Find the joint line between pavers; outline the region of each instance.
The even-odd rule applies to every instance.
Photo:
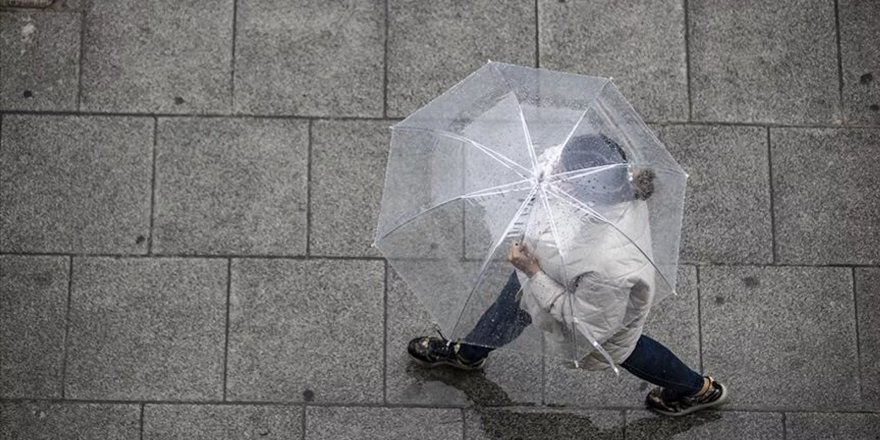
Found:
[[[783,437],[782,435],[783,440],[787,440],[787,424],[786,413],[782,411],[781,416],[782,429]]]
[[[389,28],[390,19],[389,18],[389,0],[384,0],[384,10],[385,14],[384,19],[384,42],[383,65],[383,118],[388,118],[388,60],[389,38],[390,33]]]
[[[311,256],[311,245],[312,211],[312,167],[313,145],[313,131],[314,121],[310,120],[308,124],[307,132],[307,160],[306,205],[306,249],[305,253],[307,257]]]
[[[461,426],[461,436],[462,440],[466,440],[467,436],[466,435],[466,419],[465,408],[460,408],[459,410],[460,414]]]
[[[535,67],[540,69],[540,17],[539,0],[535,0],[534,4],[535,18]]]
[[[237,0],[233,0],[232,34],[230,69],[230,105],[229,109],[230,113],[235,113],[235,68],[237,32]]]
[[[772,152],[770,127],[766,127],[766,134],[767,151],[768,171],[769,196],[770,210],[771,232],[771,263],[775,265],[778,261],[777,250],[776,227],[775,212],[773,175]]]
[[[227,278],[226,288],[225,321],[225,336],[224,347],[223,370],[223,381],[222,400],[227,402],[227,389],[228,367],[229,340],[230,330],[231,287],[231,270],[232,258],[227,259],[227,270],[226,274]]]
[[[693,121],[693,106],[691,92],[691,75],[689,41],[689,23],[688,4],[688,0],[683,0],[684,35],[685,57],[686,77],[686,81],[688,104],[688,121]]]
[[[857,363],[859,383],[859,392],[860,404],[864,399],[863,378],[862,374],[861,355],[860,334],[858,308],[858,293],[856,273],[856,269],[854,266],[851,271],[853,288],[852,287],[854,311],[854,318],[856,341]]]
[[[834,4],[835,26],[836,34],[837,60],[838,76],[839,107],[841,124],[846,126],[846,120],[843,99],[843,84],[842,61],[842,55],[841,32],[839,14],[839,0],[835,0]]]
[[[154,117],[152,152],[151,191],[150,202],[149,235],[147,248],[147,254],[152,256],[153,250],[154,232],[155,204],[156,182],[156,162],[158,138],[158,118]]]
[[[179,118],[237,118],[319,121],[403,121],[401,117],[377,117],[277,114],[221,113],[165,113],[151,112],[147,113],[129,112],[75,111],[14,110],[0,110],[0,114],[48,116],[75,116],[79,117],[96,116]],[[690,121],[670,120],[644,120],[647,125],[676,126],[681,125],[731,127],[758,127],[807,129],[811,128],[820,129],[857,129],[880,130],[879,126],[864,124],[850,124],[843,126],[839,124],[790,124],[756,121],[758,122],[742,122],[699,120]]]
[[[65,317],[65,330],[63,342],[63,352],[61,378],[61,397],[63,400],[66,396],[66,375],[67,365],[70,328],[70,316],[72,301],[72,290],[73,268],[73,256],[68,257],[68,280],[67,297]]]
[[[301,411],[302,414],[301,419],[301,431],[302,429],[301,436],[302,440],[306,440],[307,419],[307,405],[303,404]]]
[[[143,402],[140,406],[139,424],[140,426],[139,432],[139,436],[140,440],[143,440],[144,436],[144,421],[145,405]]]
[[[125,405],[193,405],[234,407],[235,406],[271,406],[294,407],[302,406],[304,410],[308,406],[324,408],[368,408],[433,409],[469,409],[470,407],[459,405],[427,404],[395,404],[344,402],[310,402],[306,404],[294,401],[225,401],[207,400],[203,401],[191,400],[174,401],[152,400],[129,400],[71,399],[23,397],[19,398],[0,398],[0,403],[11,403],[18,404],[33,403],[72,404]],[[812,413],[829,414],[877,414],[875,410],[865,409],[836,409],[822,408],[766,407],[732,406],[728,405],[715,410],[720,412],[787,413],[808,414]],[[492,410],[542,409],[555,410],[569,410],[594,411],[598,410],[619,411],[644,411],[644,405],[614,405],[608,406],[586,405],[557,405],[539,408],[532,404],[524,402],[519,404],[487,407]]]
[[[82,110],[82,92],[83,88],[82,84],[83,72],[83,61],[85,49],[85,41],[86,15],[86,5],[81,5],[82,9],[79,11],[80,19],[79,48],[78,71],[77,88],[78,86],[76,107],[77,111]]]
[[[384,277],[383,308],[383,403],[388,404],[387,393],[387,379],[388,371],[387,367],[388,323],[388,277],[389,265],[387,260],[384,260]]]
[[[702,296],[702,291],[700,273],[700,266],[695,266],[696,278],[697,299],[698,337],[698,352],[699,366],[701,374],[705,374],[705,371],[703,361],[703,348],[702,325],[702,312],[701,308]]]
[[[142,254],[128,254],[96,253],[92,254],[74,253],[30,252],[0,252],[0,255],[34,257],[39,256],[52,257],[50,256],[61,257],[94,258],[125,258],[138,259],[155,258],[160,259],[164,258],[195,259],[228,259],[226,258],[261,260],[325,260],[332,261],[336,260],[349,261],[384,261],[384,258],[372,256],[324,256],[320,255],[308,257],[304,255],[263,255],[229,254],[206,255],[192,254],[154,254],[150,255]]]

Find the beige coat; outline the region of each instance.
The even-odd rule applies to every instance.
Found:
[[[632,353],[639,338],[653,298],[655,270],[644,254],[651,255],[651,238],[647,207],[644,201],[632,200],[612,206],[603,211],[605,217],[616,223],[617,228],[638,244],[638,248],[610,225],[588,217],[565,203],[554,203],[551,207],[557,228],[559,247],[548,218],[533,218],[523,242],[537,259],[543,270],[529,279],[522,271],[517,271],[523,289],[521,305],[532,315],[533,323],[543,330],[550,349],[561,355],[570,355],[571,338],[564,337],[574,327],[579,354],[587,353],[579,361],[568,366],[594,370],[616,367]]]

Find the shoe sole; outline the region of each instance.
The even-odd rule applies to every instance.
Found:
[[[485,362],[484,362],[478,366],[470,367],[462,364],[449,361],[441,360],[436,361],[432,362],[428,362],[410,355],[410,358],[420,365],[426,368],[434,368],[442,366],[449,366],[460,370],[467,371],[476,371],[481,370],[485,367]]]
[[[648,406],[648,409],[659,414],[672,417],[677,417],[686,415],[698,411],[720,406],[727,402],[728,398],[728,394],[727,387],[722,384],[718,384],[721,386],[722,394],[718,399],[713,402],[702,405],[695,406],[679,412],[670,412]]]

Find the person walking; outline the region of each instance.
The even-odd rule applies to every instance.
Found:
[[[445,365],[465,370],[482,370],[492,350],[514,341],[528,325],[537,325],[552,342],[561,343],[571,327],[576,329],[576,337],[588,340],[595,348],[574,364],[578,369],[599,370],[618,365],[637,377],[658,386],[646,395],[647,408],[664,415],[679,416],[724,404],[728,398],[728,390],[723,384],[690,368],[661,343],[643,334],[643,327],[653,301],[655,268],[650,261],[651,236],[646,202],[654,192],[654,172],[649,169],[630,169],[625,153],[616,141],[602,134],[575,136],[563,146],[547,150],[541,159],[552,164],[552,175],[603,166],[602,171],[584,176],[578,184],[557,183],[558,191],[570,194],[588,188],[594,210],[614,222],[577,219],[582,213],[562,203],[553,207],[555,220],[546,215],[531,215],[523,239],[510,244],[506,258],[515,268],[494,303],[485,311],[473,329],[463,340],[451,341],[443,337],[423,336],[412,339],[406,348],[410,356],[425,367]],[[596,248],[612,252],[595,252]]]

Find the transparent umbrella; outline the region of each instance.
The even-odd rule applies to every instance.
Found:
[[[578,363],[589,356],[600,356],[617,369],[604,344],[621,331],[643,321],[650,306],[675,291],[682,209],[687,176],[609,79],[490,62],[392,128],[392,136],[375,244],[425,306],[439,331],[447,338],[487,347],[542,353]],[[523,246],[540,264],[539,276],[516,270],[506,258],[514,242]],[[510,306],[515,301],[522,325],[496,321],[507,315],[486,312]]]

